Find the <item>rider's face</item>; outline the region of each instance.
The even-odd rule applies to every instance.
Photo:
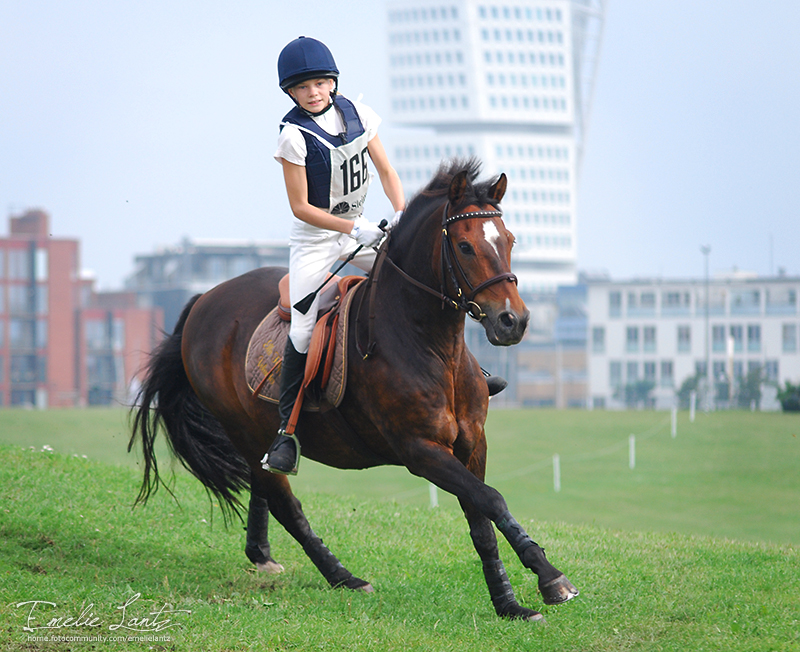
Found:
[[[297,85],[289,89],[289,93],[303,109],[312,113],[318,113],[327,107],[330,101],[330,96],[334,86],[334,80],[330,78],[318,78],[304,81]]]

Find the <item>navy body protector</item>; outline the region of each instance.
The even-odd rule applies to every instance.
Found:
[[[301,132],[305,138],[307,151],[306,160],[306,173],[308,185],[308,200],[310,204],[325,210],[330,210],[330,189],[332,173],[330,151],[319,139],[323,140],[335,148],[346,144],[364,133],[364,128],[353,103],[341,95],[337,95],[333,109],[339,111],[345,125],[344,133],[333,135],[323,130],[312,118],[296,107],[284,116],[282,123],[289,123],[302,127]]]

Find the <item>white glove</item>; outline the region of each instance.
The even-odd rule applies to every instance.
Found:
[[[392,219],[390,220],[388,228],[390,230],[394,228],[400,220],[403,214],[403,210],[398,210],[394,215]]]
[[[385,234],[383,230],[380,229],[378,225],[368,220],[362,216],[360,216],[354,220],[352,230],[348,235],[360,245],[372,247],[378,244]]]

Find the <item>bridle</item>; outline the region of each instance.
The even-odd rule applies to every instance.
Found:
[[[372,335],[374,318],[374,295],[377,288],[379,273],[386,260],[405,280],[442,301],[442,308],[448,306],[457,310],[462,310],[476,322],[480,322],[487,316],[478,303],[474,300],[476,295],[490,286],[505,281],[519,283],[516,275],[510,272],[501,273],[475,285],[470,281],[457,256],[447,226],[464,219],[495,217],[503,216],[500,210],[483,210],[463,212],[448,216],[449,200],[444,206],[442,219],[441,260],[441,281],[440,292],[412,277],[397,265],[388,255],[388,248],[391,232],[387,235],[378,251],[378,255],[368,279],[366,288],[361,297],[356,322],[360,321],[361,309],[365,296],[369,295],[369,308],[368,337],[369,341],[366,351],[362,350],[357,333],[356,340],[358,350],[364,359],[371,355],[376,345]],[[447,294],[447,281],[448,277],[455,291],[455,299]],[[465,292],[458,280],[457,270],[469,289]]]
[[[453,243],[448,231],[448,226],[453,223],[464,219],[490,217],[502,217],[502,212],[498,210],[483,210],[460,213],[447,217],[449,202],[444,206],[442,225],[441,258],[442,273],[441,278],[441,294],[444,301],[449,301],[452,306],[465,311],[473,320],[480,322],[486,316],[479,304],[474,301],[474,297],[483,290],[499,282],[508,281],[518,284],[517,276],[510,272],[499,274],[473,286],[456,255]],[[452,299],[446,295],[446,273],[448,274],[455,290],[456,299]],[[468,288],[468,293],[463,291],[456,274],[455,269],[460,273]]]

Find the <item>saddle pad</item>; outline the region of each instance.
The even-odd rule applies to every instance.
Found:
[[[276,307],[266,315],[253,334],[249,343],[245,361],[245,375],[249,389],[261,399],[275,404],[279,403],[282,359],[289,333],[290,323],[282,320]],[[348,292],[345,296],[340,311],[335,339],[335,347],[329,376],[321,397],[314,392],[307,391],[303,403],[303,411],[317,411],[339,406],[344,395],[347,372],[347,326],[349,310],[354,292]]]

